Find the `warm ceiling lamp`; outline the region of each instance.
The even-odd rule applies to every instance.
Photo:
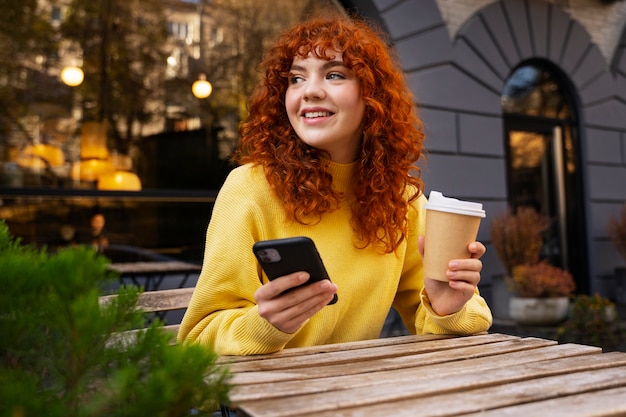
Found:
[[[51,167],[57,167],[62,166],[65,162],[63,151],[56,146],[45,144],[28,145],[22,152],[18,160],[18,164],[24,167],[36,169],[42,169],[46,167],[46,164]]]
[[[110,156],[107,146],[107,122],[100,122],[90,121],[84,123],[81,128],[80,155],[81,159],[88,159],[92,158],[101,159],[108,159]]]
[[[109,160],[91,159],[78,161],[72,166],[71,175],[72,179],[76,181],[96,181],[102,176],[114,172],[113,164]]]
[[[210,82],[206,80],[205,74],[200,74],[199,79],[195,81],[192,85],[192,92],[194,96],[200,99],[204,99],[210,96],[212,92],[212,86]]]
[[[71,87],[75,87],[79,85],[83,82],[84,78],[84,74],[83,70],[79,67],[75,66],[68,66],[63,68],[60,75],[63,82],[67,85]]]
[[[115,190],[136,191],[140,191],[142,187],[141,182],[137,175],[128,171],[119,170],[110,174],[102,175],[98,180],[97,188],[100,190]]]

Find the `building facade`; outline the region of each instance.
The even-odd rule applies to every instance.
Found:
[[[369,1],[344,1],[344,6],[361,9],[364,14],[384,25],[397,49],[408,80],[419,104],[427,135],[428,160],[423,170],[427,191],[436,190],[445,194],[484,203],[488,216],[478,233],[489,249],[485,256],[482,284],[488,294],[494,277],[504,272],[503,266],[490,246],[489,219],[513,206],[530,205],[548,214],[552,222],[552,247],[546,249],[557,263],[569,268],[575,276],[579,293],[599,292],[612,297],[626,285],[614,279],[615,268],[623,267],[624,261],[607,237],[607,223],[612,216],[617,216],[626,198],[626,1],[552,0],[374,0]]]

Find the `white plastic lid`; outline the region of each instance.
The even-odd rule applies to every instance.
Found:
[[[426,209],[448,212],[457,214],[481,217],[486,217],[485,211],[481,208],[483,207],[481,203],[472,202],[459,200],[454,198],[445,197],[441,192],[431,191],[428,201],[425,206]]]

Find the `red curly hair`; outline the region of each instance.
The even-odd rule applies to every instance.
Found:
[[[329,18],[314,18],[298,25],[284,33],[265,54],[261,67],[265,74],[252,95],[249,104],[249,116],[240,128],[241,140],[235,159],[238,163],[254,163],[264,167],[265,174],[274,191],[282,201],[290,218],[304,224],[318,221],[322,214],[337,209],[342,195],[332,187],[332,178],[321,161],[326,155],[298,139],[289,121],[285,107],[285,95],[288,85],[288,74],[295,56],[305,58],[310,52],[323,59],[330,59],[325,52],[337,51],[343,54],[344,64],[352,70],[358,80],[365,107],[363,137],[353,192],[355,197],[351,204],[353,228],[362,248],[371,244],[380,245],[387,254],[393,252],[406,237],[408,204],[419,196],[424,187],[419,168],[414,163],[421,158],[424,138],[423,128],[397,58],[387,46],[381,33],[361,20],[340,16]]]

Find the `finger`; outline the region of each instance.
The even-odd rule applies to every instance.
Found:
[[[468,246],[468,250],[470,251],[472,259],[473,258],[479,258],[483,256],[486,252],[486,247],[481,243],[482,242],[477,241],[470,243]]]
[[[461,271],[451,271],[447,275],[449,282],[462,283],[466,283],[474,287],[477,286],[480,281],[480,273],[473,271],[463,270]],[[456,285],[452,285],[453,288],[456,288]]]
[[[284,309],[296,306],[306,309],[312,303],[311,300],[317,299],[321,294],[323,298],[333,297],[337,290],[337,286],[328,279],[317,282],[314,282],[309,285],[306,285],[293,290],[281,295],[281,300]]]
[[[296,287],[306,282],[310,276],[307,272],[300,271],[281,277],[275,279],[270,281],[257,290],[255,297],[257,303],[261,300],[269,300],[277,297],[289,289]]]
[[[469,295],[470,294],[474,293],[477,287],[480,280],[480,276],[467,274],[453,279],[450,279],[448,283],[450,288],[454,289],[454,290],[463,292]]]
[[[467,270],[468,271],[481,272],[483,264],[480,259],[469,258],[471,259],[461,259],[453,260],[448,263],[448,272],[455,272]]]
[[[321,292],[300,302],[289,306],[274,313],[270,318],[266,317],[270,323],[280,330],[286,333],[292,333],[296,331],[310,319],[314,315],[328,304],[333,297],[333,293]]]

